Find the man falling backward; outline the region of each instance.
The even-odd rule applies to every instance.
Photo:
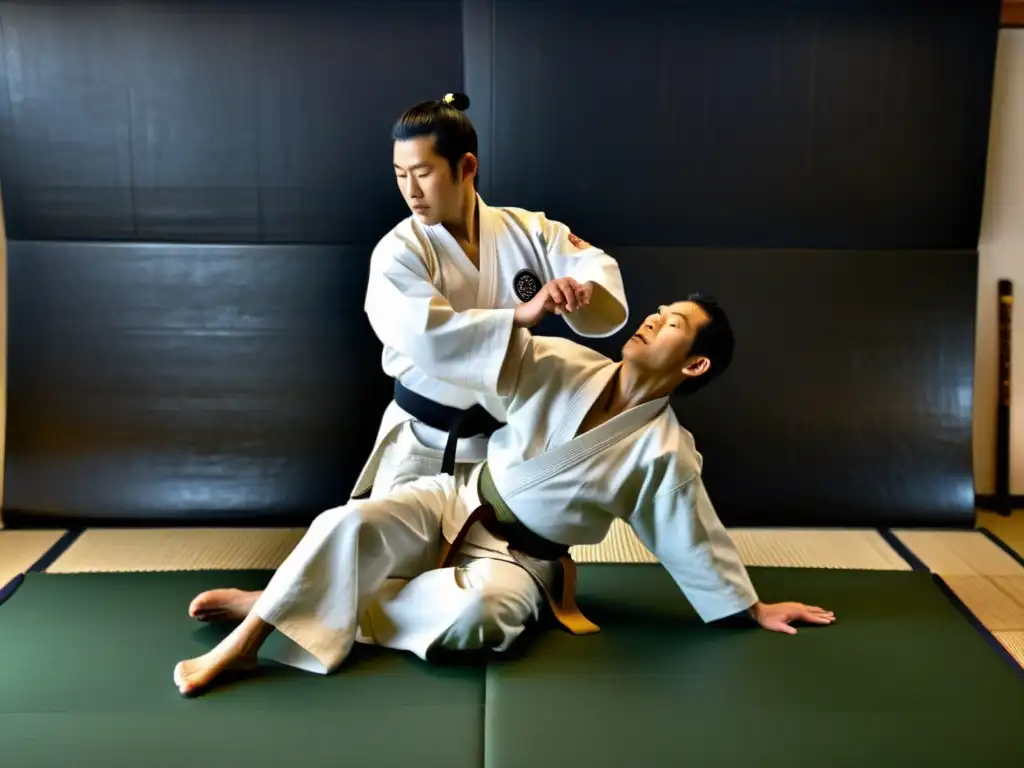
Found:
[[[673,392],[692,393],[721,374],[732,360],[733,338],[727,315],[712,298],[698,295],[663,305],[645,319],[615,361],[570,340],[535,336],[528,330],[557,307],[549,296],[539,294],[521,307],[524,326],[510,329],[505,347],[468,355],[463,366],[440,366],[431,373],[482,398],[500,398],[508,421],[489,438],[486,457],[463,484],[446,474],[414,479],[375,499],[358,499],[320,514],[261,594],[220,589],[199,598],[219,608],[206,615],[241,623],[211,652],[176,664],[173,681],[183,695],[198,693],[227,670],[251,669],[262,642],[276,629],[284,638],[277,661],[324,675],[338,668],[357,641],[372,643],[431,659],[434,651],[505,650],[546,609],[569,631],[581,635],[597,631],[574,603],[575,570],[568,548],[602,541],[615,518],[623,519],[658,559],[705,623],[745,612],[764,629],[795,634],[794,621],[828,626],[835,618],[831,611],[794,602],[762,604],[730,537],[717,516],[701,479],[702,459],[689,432],[680,425],[668,401]]]

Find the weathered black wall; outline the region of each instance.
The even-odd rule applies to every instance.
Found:
[[[617,249],[637,315],[696,287],[713,293],[725,303],[737,335],[736,357],[730,370],[712,386],[688,398],[676,397],[672,403],[705,458],[704,478],[721,513],[733,525],[943,525],[970,521],[973,509],[972,430],[976,253],[972,251],[745,250],[659,247],[624,247]],[[613,355],[632,331],[593,345]],[[551,324],[558,336],[569,334]]]
[[[929,4],[900,0],[782,3],[747,0],[724,3],[595,2],[583,13],[579,2],[526,0],[473,4],[474,33],[494,29],[466,74],[475,94],[489,105],[482,162],[493,200],[520,200],[567,215],[597,243],[708,247],[868,249],[976,248],[980,224],[999,1],[987,0]]]
[[[0,60],[0,170],[9,243],[9,354],[4,518],[8,524],[182,521],[301,522],[345,499],[373,440],[388,393],[375,340],[361,312],[367,262],[372,243],[406,213],[391,177],[388,128],[404,106],[457,89],[467,90],[481,138],[482,192],[489,202],[545,210],[620,258],[636,321],[648,305],[698,287],[716,293],[735,318],[739,344],[735,367],[716,387],[674,405],[699,441],[713,498],[728,525],[957,525],[972,518],[971,417],[977,246],[999,3],[970,0],[933,6],[910,2],[748,3],[674,5],[547,2],[180,2],[176,3],[0,5],[3,53]],[[614,352],[622,336],[595,345]]]
[[[367,243],[375,240],[407,212],[395,191],[387,129],[404,106],[458,88],[463,78],[461,7],[458,0],[405,0],[236,2],[203,0],[112,4],[80,1],[61,3],[0,3],[4,51],[0,64],[9,98],[0,98],[0,155],[9,240],[126,240],[134,242],[184,241],[199,243]]]
[[[372,443],[380,415],[389,400],[388,380],[380,370],[380,348],[363,314],[361,294],[367,278],[363,248],[346,246],[204,246],[17,242],[11,245],[9,259],[11,344],[9,358],[5,508],[17,512],[146,519],[271,516],[278,520],[345,499]]]

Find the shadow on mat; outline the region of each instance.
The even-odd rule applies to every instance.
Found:
[[[515,663],[543,650],[548,645],[565,641],[583,644],[599,639],[604,644],[616,645],[615,638],[622,637],[622,628],[627,628],[631,640],[641,636],[678,638],[680,646],[706,641],[719,643],[723,634],[744,634],[757,626],[745,613],[708,624],[703,623],[685,600],[670,606],[660,605],[629,604],[617,601],[592,600],[580,605],[581,611],[602,629],[597,635],[574,637],[556,622],[550,612],[545,612],[539,621],[529,626],[507,651],[499,652],[485,650],[468,652],[437,650],[430,653],[427,658],[431,664],[462,668]]]
[[[548,610],[542,613],[540,620],[530,625],[508,650],[501,652],[485,649],[477,651],[451,651],[439,648],[430,650],[426,662],[412,655],[381,647],[357,643],[335,674],[364,667],[375,668],[391,656],[402,655],[415,665],[433,668],[436,674],[445,674],[445,668],[457,674],[459,670],[483,669],[492,664],[514,663],[542,650],[548,643],[561,641],[560,635],[574,642],[585,643],[594,638],[601,638],[604,643],[627,627],[630,635],[673,636],[688,644],[706,637],[710,628],[719,630],[714,635],[721,640],[721,633],[743,633],[757,626],[746,615],[741,614],[705,625],[684,599],[668,604],[640,599],[630,601],[592,599],[580,604],[581,610],[601,628],[601,632],[591,637],[574,637],[556,622]],[[237,626],[237,622],[202,624],[193,631],[194,640],[210,651]],[[260,676],[278,677],[295,675],[297,670],[261,657],[260,662]]]
[[[432,674],[443,677],[459,674],[459,670],[485,667],[490,658],[489,653],[453,652],[451,658],[440,658],[435,660],[431,655],[427,663],[412,655],[377,646],[356,643],[338,670],[330,674],[344,674],[350,671],[360,671],[377,672],[393,658],[402,656],[409,662],[432,670]],[[200,625],[192,633],[194,640],[206,650],[211,650],[225,638],[237,626],[238,621]],[[268,679],[300,676],[305,677],[308,673],[280,663],[261,655],[259,662],[259,677]],[[239,677],[249,677],[252,673],[238,673]],[[274,644],[273,634],[267,645]]]

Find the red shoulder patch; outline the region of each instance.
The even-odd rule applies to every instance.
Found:
[[[582,250],[591,247],[590,244],[580,238],[574,234],[570,232],[568,235],[568,240],[577,248]]]

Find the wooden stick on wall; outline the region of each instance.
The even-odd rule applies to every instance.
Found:
[[[6,378],[7,356],[7,317],[8,313],[7,290],[7,246],[2,195],[0,193],[0,528],[3,528],[3,488],[5,460],[6,412],[6,401],[7,383]]]
[[[1008,279],[999,279],[998,284],[998,337],[999,351],[998,360],[999,370],[998,374],[999,390],[997,407],[996,440],[996,468],[995,511],[1003,515],[1009,515],[1013,506],[1010,489],[1011,403],[1011,374],[1012,362],[1011,357],[1013,302],[1013,283]]]

